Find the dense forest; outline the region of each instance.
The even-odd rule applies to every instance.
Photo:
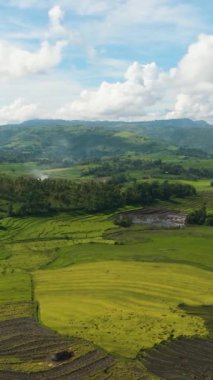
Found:
[[[91,212],[110,211],[126,205],[148,205],[157,200],[168,200],[173,197],[182,198],[196,194],[196,190],[190,185],[177,183],[178,184],[172,184],[166,181],[162,183],[156,181],[151,183],[144,182],[138,183],[132,183],[128,185],[119,184],[112,180],[104,182],[97,181],[77,182],[66,180],[61,180],[47,179],[43,180],[27,177],[22,177],[15,179],[5,176],[0,178],[0,198],[8,202],[8,216],[46,215],[52,213],[62,211],[74,211]]]

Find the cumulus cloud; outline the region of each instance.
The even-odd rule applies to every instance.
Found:
[[[11,104],[0,108],[0,125],[1,125],[12,122],[11,123],[21,122],[25,120],[34,118],[38,116],[38,109],[37,105],[27,103],[24,99],[20,98],[16,100]]]
[[[166,116],[167,119],[179,118],[184,117],[198,119],[196,120],[203,119],[210,121],[208,122],[213,122],[213,95],[209,95],[205,93],[197,94],[192,94],[182,93],[177,95],[175,104],[173,110],[169,112]]]
[[[160,100],[160,92],[155,90],[157,88],[161,86],[161,73],[154,62],[147,65],[141,65],[135,61],[128,69],[125,74],[125,81],[114,83],[103,82],[97,90],[93,91],[82,91],[80,98],[69,105],[62,107],[59,111],[59,116],[67,118],[78,118],[97,119],[101,118],[114,119],[124,118],[128,117],[132,118],[139,117],[145,114],[145,107],[148,107]]]
[[[185,55],[176,67],[168,71],[163,71],[159,69],[155,63],[144,65],[135,62],[129,67],[124,75],[124,81],[113,83],[103,82],[98,89],[91,91],[83,91],[78,99],[71,103],[61,108],[58,112],[58,116],[70,119],[109,119],[113,120],[118,119],[128,119],[132,120],[139,119],[184,117],[203,118],[213,122],[213,74],[212,70],[213,62],[213,36],[209,35],[201,35],[196,43],[192,44]]]
[[[199,36],[198,41],[190,46],[187,53],[179,63],[175,69],[171,70],[170,75],[174,89],[175,89],[176,93],[173,109],[168,113],[167,117],[193,117],[197,119],[203,118],[213,122],[213,73],[212,69],[213,63],[213,35],[205,35],[203,34]]]
[[[175,76],[179,79],[181,78],[182,83],[187,84],[193,83],[194,85],[197,81],[198,86],[202,83],[213,83],[213,72],[212,68],[213,56],[213,35],[209,35],[201,34],[198,39],[198,41],[189,46],[187,54],[182,58],[177,67],[173,72],[174,76]]]
[[[37,51],[33,52],[24,49],[16,46],[5,41],[0,41],[0,79],[6,79],[15,77],[19,77],[45,72],[50,69],[56,66],[61,62],[62,58],[62,51],[66,44],[66,41],[59,41],[52,45],[46,41],[41,43],[40,47]]]

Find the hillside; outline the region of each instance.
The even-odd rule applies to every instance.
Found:
[[[110,157],[130,152],[134,152],[143,153],[162,150],[166,145],[162,143],[151,139],[140,137],[131,132],[123,133],[109,129],[99,127],[87,128],[80,126],[61,126],[56,125],[52,126],[41,126],[33,127],[29,126],[11,127],[5,127],[0,130],[0,139],[1,141],[0,156],[1,161],[17,162],[36,161],[41,160],[62,162],[66,160],[70,163],[78,161],[96,159],[94,158]]]
[[[71,164],[75,162],[130,154],[134,153],[138,154],[157,153],[170,153],[174,146],[200,151],[204,155],[212,153],[213,127],[204,122],[195,122],[187,120],[180,120],[130,123],[112,122],[88,122],[37,120],[31,121],[18,125],[11,125],[0,127],[0,139],[1,143],[0,152],[0,162],[21,162],[34,161],[47,163],[52,162]]]
[[[22,124],[0,127],[0,355],[0,380],[137,380],[212,379],[213,325],[212,310],[213,278],[212,235],[213,215],[213,155],[211,134],[213,127],[205,123],[186,120],[163,121],[146,123],[73,122],[44,120],[33,120]],[[55,357],[65,353],[66,358],[56,361]]]

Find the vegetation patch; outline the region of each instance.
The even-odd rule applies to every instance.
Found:
[[[19,271],[10,270],[6,270],[2,269],[0,275],[0,304],[2,303],[15,302],[24,302],[31,301],[32,297],[31,283],[31,279],[30,275]]]
[[[213,258],[212,254],[213,190],[212,127],[205,123],[186,120],[130,123],[92,122],[35,121],[21,125],[0,127],[0,319],[0,378],[6,380],[121,380],[188,379],[192,378],[205,379],[212,378],[212,283]],[[61,336],[45,327],[44,324],[62,333]],[[123,219],[115,226],[114,222],[121,214]],[[53,360],[62,354],[62,360]],[[194,224],[184,224],[187,214],[187,221]]]
[[[208,334],[209,338],[213,339],[213,306],[211,305],[191,306],[183,304],[179,306],[179,307],[190,315],[193,315],[201,317],[205,322],[206,327],[208,331]]]
[[[79,265],[60,270],[40,271],[35,274],[36,292],[36,297],[40,304],[40,310],[41,320],[47,325],[63,334],[85,338],[104,348],[108,351],[129,357],[134,357],[141,347],[148,348],[172,336],[176,337],[182,335],[206,335],[207,331],[201,318],[189,316],[177,308],[180,303],[185,303],[190,305],[212,304],[212,273],[196,268],[182,265],[152,263],[127,263],[114,261]]]
[[[39,326],[33,318],[18,318],[8,321],[0,321],[0,378],[6,380],[39,380],[43,379],[48,380],[72,380],[91,379],[95,380],[106,379],[106,375],[110,375],[111,380],[117,380],[121,379],[128,380],[138,380],[144,377],[146,371],[140,362],[129,363],[115,358],[98,348],[87,342],[80,339],[63,337],[46,328]],[[62,362],[52,361],[52,357],[63,351],[72,352],[72,357],[68,358],[66,362]],[[156,378],[151,375],[150,379]]]

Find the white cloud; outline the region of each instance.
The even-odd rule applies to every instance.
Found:
[[[41,8],[47,8],[57,6],[62,7],[67,9],[71,9],[80,15],[103,15],[111,17],[116,17],[117,21],[120,21],[130,23],[134,21],[145,20],[145,22],[151,22],[146,17],[148,13],[154,21],[165,21],[178,23],[182,23],[183,20],[178,20],[177,16],[185,16],[192,8],[183,1],[173,2],[170,0],[148,0],[144,1],[138,0],[82,0],[78,1],[74,0],[57,0],[57,5],[55,0],[46,0],[45,2],[36,0],[9,0],[9,4],[15,6],[22,8],[28,8],[32,7]],[[184,23],[186,21],[184,17]]]
[[[105,81],[96,89],[82,91],[79,97],[72,100],[71,103],[64,105],[57,110],[57,105],[60,101],[68,98],[68,94],[79,91],[75,84],[67,83],[65,87],[59,79],[53,86],[54,78],[48,86],[50,89],[52,85],[55,90],[48,91],[51,97],[48,98],[49,108],[47,102],[41,106],[36,106],[33,97],[33,91],[27,95],[32,99],[29,103],[19,99],[10,105],[0,108],[0,123],[20,121],[35,117],[42,117],[72,119],[84,119],[97,120],[101,119],[116,120],[147,120],[161,118],[175,118],[188,117],[196,119],[204,119],[213,123],[213,77],[211,69],[213,65],[213,36],[209,35],[201,35],[196,43],[192,44],[186,53],[175,68],[167,71],[162,70],[154,63],[144,65],[136,62],[130,65],[124,74],[123,81],[111,83]],[[40,77],[41,82],[38,87],[37,92],[42,94],[42,77]],[[54,102],[55,113],[50,107]],[[45,105],[45,111],[40,112]],[[64,76],[61,81],[66,81]],[[40,103],[37,96],[38,103]]]
[[[122,0],[92,0],[94,1],[88,0],[83,0],[79,1],[73,0],[60,0],[61,4],[65,7],[73,9],[77,14],[82,15],[88,15],[86,16],[93,15],[107,14],[112,8],[118,6],[116,5],[122,2]]]
[[[78,99],[63,107],[58,112],[58,116],[69,119],[144,119],[168,117],[187,117],[203,119],[213,122],[213,76],[212,72],[213,62],[213,36],[205,35],[201,35],[196,43],[192,44],[189,48],[187,53],[175,68],[168,71],[161,71],[154,62],[147,65],[142,65],[136,62],[129,67],[124,76],[124,81],[113,83],[103,82],[98,89],[91,91],[83,91]]]
[[[213,73],[212,69],[213,65],[213,35],[202,35],[199,36],[198,41],[190,46],[187,53],[183,58],[175,69],[171,70],[170,76],[174,82],[174,86],[176,90],[176,97],[174,107],[168,114],[167,117],[179,117],[183,116],[188,117],[193,117],[197,119],[203,118],[213,122]]]
[[[54,38],[58,37],[63,38],[67,41],[67,44],[78,45],[82,45],[83,42],[79,32],[78,31],[66,26],[66,28],[63,24],[65,13],[59,5],[55,5],[49,10],[48,14],[50,23],[50,27],[47,33],[46,34],[46,38]]]
[[[74,0],[58,0],[56,4],[67,9],[71,9],[80,15],[87,15],[102,14],[114,7],[118,4],[123,2],[123,0],[82,0],[78,1]],[[33,7],[40,8],[46,8],[51,7],[55,5],[55,0],[46,0],[45,2],[41,1],[33,0],[9,0],[9,4],[13,6],[17,6],[21,8],[29,8]]]
[[[209,95],[205,93],[197,94],[193,94],[181,93],[177,95],[175,106],[173,110],[166,115],[167,119],[179,118],[184,117],[198,119],[196,120],[204,119],[210,121],[208,122],[213,122],[213,95]]]
[[[37,117],[38,113],[38,110],[37,105],[27,103],[24,99],[20,98],[16,100],[11,104],[0,108],[0,125],[7,124],[5,123],[10,123],[21,122],[25,120],[30,119]]]
[[[117,2],[117,6],[113,7],[107,18],[108,23],[111,25],[118,25],[123,26],[131,24],[137,24],[142,22],[146,24],[161,23],[169,23],[170,25],[174,23],[180,25],[190,25],[191,21],[187,17],[192,9],[181,2],[173,2],[166,0],[150,0],[143,2],[140,0],[129,0],[125,1]]]
[[[65,45],[66,45],[66,41],[59,41],[52,45],[47,42],[43,42],[38,50],[34,52],[31,52],[24,49],[11,44],[5,41],[0,41],[0,79],[6,79],[15,77],[19,77],[45,72],[50,69],[56,66],[61,62],[62,58],[62,52]]]
[[[132,118],[132,119],[143,116],[148,108],[161,99],[160,91],[156,91],[161,85],[161,78],[162,74],[154,62],[147,65],[141,65],[135,61],[128,69],[125,74],[125,81],[114,83],[103,82],[97,90],[93,91],[83,91],[79,99],[61,108],[58,113],[60,117],[71,118],[75,119],[76,118],[80,119],[84,118],[89,119],[97,119],[101,118],[112,119],[119,119]]]
[[[54,7],[50,9],[48,13],[50,21],[51,28],[53,32],[57,34],[64,33],[64,28],[62,24],[62,22],[64,18],[64,13],[61,8],[60,6],[54,6]]]
[[[198,86],[202,83],[213,83],[213,72],[212,68],[213,56],[213,35],[209,35],[201,34],[199,37],[197,42],[192,44],[189,48],[187,54],[183,58],[178,65],[176,70],[172,73],[179,79],[181,78],[182,82],[189,85],[191,83],[195,84],[197,79]]]

